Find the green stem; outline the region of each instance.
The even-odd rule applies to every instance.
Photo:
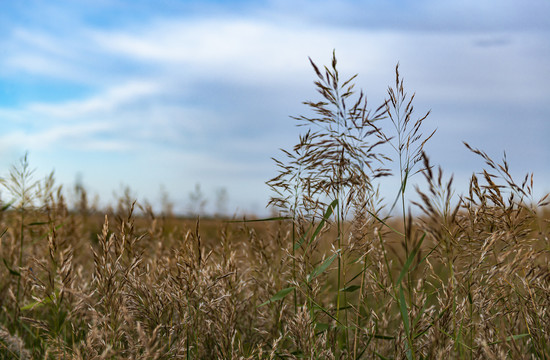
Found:
[[[18,266],[19,268],[18,270],[20,273],[23,265],[23,258],[24,236],[24,228],[25,214],[24,207],[21,207],[20,230],[20,244],[19,261]],[[20,296],[21,280],[21,276],[18,277],[17,290],[16,298],[17,300],[17,307],[16,311],[18,315],[20,315],[21,301]],[[22,334],[22,322],[18,320],[19,326],[19,333]]]
[[[358,335],[358,331],[360,327],[360,312],[361,304],[363,300],[364,296],[364,287],[366,274],[367,262],[367,254],[365,253],[363,257],[363,266],[361,278],[361,285],[357,305],[357,311],[356,322],[354,332],[353,356],[353,359],[357,359],[357,351]]]
[[[340,295],[341,281],[340,277],[341,273],[341,258],[339,253],[338,257],[337,286],[337,300],[336,319],[340,320],[339,316],[340,310]],[[341,229],[340,206],[340,199],[338,199],[337,208],[337,249],[340,250],[341,248]]]
[[[295,249],[295,242],[296,244],[295,235],[295,226],[296,218],[295,211],[294,209],[294,213],[292,225],[292,242],[291,246],[292,250],[292,277],[295,282],[296,280],[296,270]],[[296,289],[293,290],[294,304],[294,314],[298,313],[297,312],[297,293]]]

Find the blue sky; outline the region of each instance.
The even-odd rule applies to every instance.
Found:
[[[79,173],[86,188],[108,202],[124,183],[139,197],[158,204],[162,184],[182,211],[195,184],[199,182],[212,207],[215,190],[226,187],[232,210],[263,212],[270,193],[265,183],[277,171],[270,157],[280,157],[278,149],[293,146],[301,130],[290,117],[307,112],[301,101],[317,99],[308,55],[319,64],[327,64],[335,48],[342,74],[359,74],[357,86],[363,88],[373,105],[381,102],[394,78],[394,67],[398,61],[409,92],[416,92],[417,115],[432,109],[425,130],[439,129],[426,149],[434,163],[455,174],[458,190],[465,190],[470,173],[481,170],[483,162],[464,148],[463,140],[499,159],[505,149],[514,174],[520,177],[533,170],[538,194],[550,191],[550,15],[550,4],[546,1],[349,1],[124,1],[120,0],[78,1],[35,1],[0,1],[0,176],[6,176],[9,167],[28,150],[30,161],[40,175],[55,169],[57,181],[71,187]],[[383,183],[386,198],[393,197],[395,180],[388,179]]]

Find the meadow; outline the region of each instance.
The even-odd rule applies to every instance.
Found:
[[[335,55],[331,64],[322,68],[311,62],[316,78],[315,87],[323,101],[305,101],[311,115],[295,117],[304,130],[293,148],[284,150],[274,160],[279,174],[266,183],[274,191],[270,203],[278,212],[268,219],[223,218],[190,219],[154,213],[150,207],[124,196],[106,213],[91,209],[83,189],[77,202],[70,204],[53,177],[35,181],[27,156],[14,164],[2,181],[4,199],[0,215],[0,358],[5,359],[471,359],[550,359],[550,264],[549,213],[546,198],[534,199],[532,175],[514,180],[505,158],[497,163],[481,150],[464,144],[485,162],[485,169],[473,170],[466,194],[455,194],[452,177],[431,163],[423,147],[436,132],[424,130],[425,116],[414,116],[414,95],[408,95],[397,66],[395,83],[388,89],[388,101],[371,110],[363,93],[354,89],[354,78],[340,80]],[[377,185],[390,175],[401,180],[394,199],[380,199]],[[423,187],[410,186],[412,176],[423,178]],[[391,161],[400,165],[397,173],[391,174],[386,165]],[[405,194],[416,192],[420,201],[410,202]]]

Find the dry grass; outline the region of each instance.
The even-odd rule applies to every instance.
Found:
[[[330,67],[322,70],[313,63],[322,102],[308,102],[316,117],[297,117],[308,129],[295,148],[283,152],[283,160],[275,160],[281,174],[267,183],[275,190],[272,202],[282,211],[279,217],[261,222],[195,221],[158,217],[145,207],[136,216],[134,200],[122,197],[116,210],[105,216],[93,212],[87,205],[85,191],[80,189],[80,203],[70,212],[62,191],[56,187],[52,177],[35,183],[26,156],[2,183],[14,201],[0,212],[0,308],[0,356],[4,359],[298,359],[442,359],[546,359],[550,357],[550,241],[545,199],[533,200],[533,183],[529,176],[517,183],[511,176],[506,159],[498,164],[477,148],[466,146],[486,161],[486,169],[472,175],[467,194],[454,198],[452,181],[430,164],[422,149],[433,133],[423,137],[421,127],[427,115],[413,120],[413,96],[408,98],[397,70],[395,88],[389,88],[389,100],[372,113],[362,93],[354,98],[352,80],[340,82],[335,57]],[[387,144],[394,148],[402,185],[389,209],[401,204],[401,216],[391,219],[377,192],[377,182],[389,175],[384,165],[391,157],[381,151]],[[417,189],[421,200],[416,204],[405,204],[408,179],[420,170],[427,186]],[[381,123],[392,120],[396,134],[383,133]],[[413,205],[423,213],[413,218],[407,207]]]

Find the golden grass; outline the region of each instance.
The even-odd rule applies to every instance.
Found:
[[[468,193],[453,200],[453,183],[431,165],[421,149],[430,136],[421,136],[423,118],[412,120],[412,99],[407,97],[398,73],[395,88],[390,90],[390,100],[371,114],[362,95],[352,101],[351,79],[340,86],[335,57],[331,68],[320,69],[312,63],[319,78],[316,85],[326,102],[307,102],[320,117],[299,119],[317,127],[302,137],[296,147],[283,153],[285,160],[276,160],[281,175],[267,183],[275,190],[272,203],[280,207],[281,216],[266,222],[197,220],[157,217],[146,207],[136,216],[134,203],[122,198],[116,210],[105,215],[92,212],[84,201],[70,211],[62,191],[55,186],[52,177],[43,182],[33,182],[26,156],[2,183],[15,200],[0,212],[0,310],[0,356],[4,359],[337,359],[504,359],[550,358],[550,245],[546,200],[534,201],[531,178],[518,183],[510,176],[507,160],[497,164],[483,152],[466,145],[486,161],[487,168],[471,177]],[[402,216],[391,218],[384,216],[385,205],[377,196],[376,181],[390,174],[382,166],[389,156],[377,151],[391,144],[400,163],[401,190],[396,188]],[[415,205],[423,214],[413,218],[405,201],[406,181],[420,169],[427,187],[418,190],[421,200]],[[388,115],[397,129],[394,137],[382,132],[378,124]]]

